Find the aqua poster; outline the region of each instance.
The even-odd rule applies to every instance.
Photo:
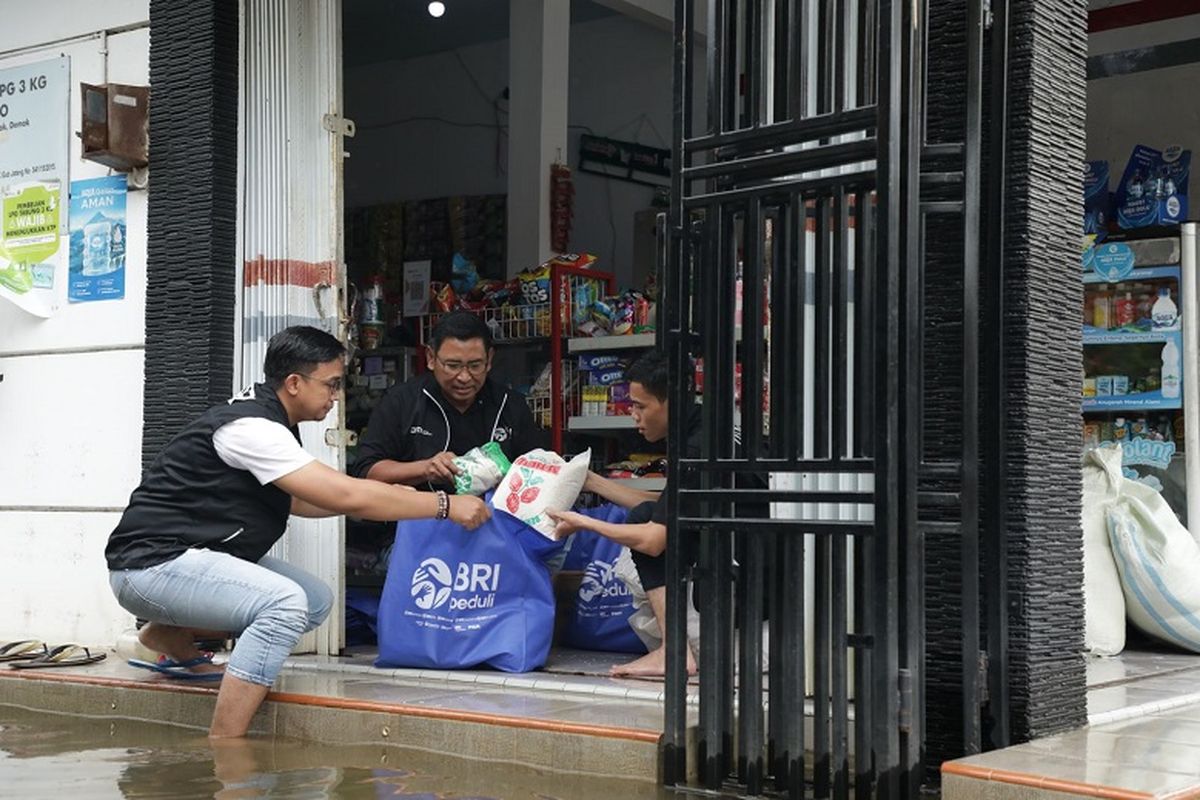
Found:
[[[74,181],[71,185],[69,212],[70,247],[68,299],[71,303],[122,299],[125,293],[126,217],[126,178],[122,175]]]

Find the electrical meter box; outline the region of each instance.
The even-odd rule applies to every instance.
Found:
[[[118,84],[93,85],[81,83],[82,111],[82,128],[80,134],[83,158],[97,162],[115,170],[127,172],[148,165],[148,115],[149,87]]]

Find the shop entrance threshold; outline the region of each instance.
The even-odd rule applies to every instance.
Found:
[[[944,800],[1028,800],[1085,796],[1119,800],[1182,799],[1200,796],[1200,656],[1149,649],[1130,650],[1114,658],[1088,658],[1088,725],[1081,729],[977,756],[948,762],[942,766]]]

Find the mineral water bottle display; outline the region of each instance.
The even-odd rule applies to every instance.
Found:
[[[110,253],[111,237],[111,223],[106,221],[92,223],[85,226],[83,231],[84,237],[83,243],[82,274],[87,275],[101,275],[110,273],[114,270]]]
[[[1161,358],[1162,362],[1161,381],[1161,389],[1163,398],[1178,398],[1180,394],[1181,382],[1180,359],[1180,353],[1173,339],[1168,339],[1162,350]]]
[[[1178,328],[1178,310],[1175,302],[1171,299],[1169,287],[1163,286],[1158,289],[1158,297],[1151,310],[1151,316],[1154,329],[1159,330],[1170,330]]]

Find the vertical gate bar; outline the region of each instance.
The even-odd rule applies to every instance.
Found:
[[[833,693],[832,698],[832,748],[833,796],[840,800],[849,797],[848,725],[847,620],[847,542],[845,536],[838,535],[831,537],[832,558],[831,627]]]
[[[874,194],[867,192],[860,192],[854,195],[853,219],[855,228],[855,246],[854,251],[855,273],[854,302],[856,335],[854,341],[855,352],[854,365],[854,445],[852,453],[855,457],[870,457],[871,451],[873,382],[872,339],[869,333],[873,328],[873,293],[875,266],[873,254],[872,229],[869,220],[874,208]]]
[[[738,775],[750,796],[762,793],[764,775],[763,752],[763,709],[762,648],[763,586],[764,538],[759,536],[743,537],[741,573],[738,614],[740,618],[738,692]]]
[[[745,101],[740,78],[742,62],[739,56],[739,39],[743,36],[741,16],[741,8],[746,0],[726,0],[725,25],[725,39],[723,43],[725,54],[723,63],[726,103],[724,125],[726,130],[736,130],[742,128],[745,111]]]
[[[846,107],[846,59],[848,51],[846,39],[846,16],[849,10],[848,5],[849,0],[829,0],[832,4],[831,12],[834,18],[832,35],[833,39],[833,71],[832,78],[834,83],[832,108],[833,112],[842,112]]]
[[[873,735],[878,798],[891,800],[899,794],[899,698],[896,683],[899,674],[898,563],[899,477],[897,467],[899,424],[899,402],[897,376],[899,369],[899,289],[903,206],[898,191],[902,180],[903,152],[902,130],[905,124],[902,62],[905,0],[880,0],[877,130],[878,197],[880,220],[877,237],[876,323],[874,332],[875,368],[875,425],[874,444],[875,468],[874,557],[873,696],[875,704]]]
[[[784,552],[782,542],[786,535],[773,532],[765,536],[767,557],[764,566],[764,582],[768,590],[765,602],[769,608],[768,637],[771,646],[768,653],[767,684],[766,772],[764,777],[773,779],[778,789],[780,776],[786,773],[786,762],[784,757],[786,737],[786,721],[784,704],[787,691],[784,666],[787,656],[785,627],[783,622],[785,594],[793,590],[789,580],[785,586]]]
[[[899,562],[893,569],[898,581],[902,614],[899,630],[900,664],[908,676],[907,725],[901,729],[899,743],[900,795],[915,800],[920,794],[923,777],[924,729],[924,558],[922,534],[918,524],[918,469],[923,449],[924,394],[921,384],[923,356],[923,251],[925,239],[920,229],[920,160],[925,141],[924,99],[925,41],[927,0],[916,0],[902,9],[902,96],[904,105],[901,117],[902,152],[906,153],[901,168],[902,184],[898,187],[902,200],[900,238],[905,254],[900,264],[905,296],[897,298],[903,318],[899,376],[901,397],[898,437],[902,459],[898,467],[898,511],[901,516]]]
[[[763,46],[764,3],[747,3],[746,14],[746,33],[747,45],[745,49],[744,72],[746,84],[747,123],[749,127],[758,127],[763,122],[765,78],[763,72],[766,62]]]
[[[797,800],[805,796],[805,707],[806,661],[804,628],[805,612],[805,580],[803,535],[789,533],[781,536],[782,566],[785,575],[794,577],[782,605],[784,620],[785,637],[781,643],[783,652],[785,738],[781,749],[783,762],[776,770],[776,787]]]
[[[788,118],[796,122],[807,116],[808,90],[808,78],[809,74],[804,41],[807,33],[805,12],[808,0],[787,0],[789,10],[788,43],[788,72],[789,76],[788,99]]]
[[[981,747],[980,640],[980,567],[978,497],[979,439],[979,269],[982,131],[983,8],[981,2],[967,2],[967,57],[964,162],[963,258],[962,399],[961,545],[960,558],[962,619],[961,644],[962,666],[963,744],[965,754],[979,753]]]
[[[817,110],[818,114],[830,113],[833,109],[835,92],[834,84],[836,71],[835,36],[835,0],[818,0],[818,75],[817,80],[818,103]]]
[[[859,108],[875,104],[877,96],[876,86],[877,80],[877,55],[876,44],[878,37],[879,12],[877,0],[860,0],[858,32],[859,38],[858,81],[857,98]]]
[[[830,536],[816,535],[814,549],[815,579],[814,590],[814,644],[815,650],[813,658],[814,678],[813,748],[814,770],[813,793],[817,800],[831,797],[831,774],[832,758],[830,734],[831,660],[830,626],[831,614],[831,579],[832,565]]]
[[[773,78],[772,85],[774,113],[768,122],[777,123],[790,118],[790,94],[794,80],[794,75],[789,68],[791,56],[789,32],[791,27],[792,15],[795,0],[774,0],[773,57]]]
[[[872,604],[873,546],[867,537],[854,537],[854,564],[855,628],[858,644],[854,652],[855,720],[855,793],[857,800],[871,800],[874,792],[874,755],[872,745],[872,729],[875,704],[872,695],[872,664],[873,642],[866,633],[873,630]]]
[[[708,0],[706,64],[707,90],[707,134],[723,133],[728,127],[726,123],[728,101],[724,69],[725,53],[725,17],[730,0]]]
[[[762,410],[763,382],[763,293],[764,285],[762,248],[764,232],[760,198],[756,197],[748,201],[743,237],[746,247],[743,260],[742,301],[743,307],[741,333],[743,351],[742,394],[741,402],[743,457],[754,462],[762,456],[763,435]]]
[[[987,187],[988,205],[985,257],[988,302],[984,306],[983,326],[989,331],[982,413],[986,438],[980,443],[990,465],[985,489],[987,516],[984,530],[988,560],[987,617],[989,700],[989,744],[993,749],[1010,745],[1010,724],[1008,690],[1008,627],[1006,509],[1004,489],[1006,485],[1005,447],[1004,310],[1005,268],[1004,250],[1007,117],[1007,92],[1009,12],[1007,0],[992,0],[991,85]]]
[[[831,421],[832,443],[830,457],[837,460],[847,455],[849,432],[847,404],[848,386],[848,365],[849,361],[847,292],[849,279],[849,261],[848,234],[850,219],[845,190],[840,190],[833,200],[831,211],[833,222],[830,226],[833,238],[831,259],[832,275],[832,417]]]
[[[734,740],[735,736],[734,719],[735,698],[734,675],[736,664],[734,658],[733,595],[732,590],[735,583],[732,567],[734,558],[734,542],[738,537],[728,532],[717,533],[717,561],[715,567],[716,584],[718,588],[717,599],[719,626],[717,630],[720,659],[720,744],[719,758],[714,766],[722,777],[730,775],[734,765]]]
[[[685,143],[691,137],[694,97],[692,89],[693,39],[693,0],[674,0],[673,81],[673,145],[676,167],[672,172],[665,274],[660,276],[664,296],[660,298],[662,318],[660,328],[665,329],[669,370],[676,375],[688,368],[691,324],[685,311],[691,301],[690,280],[696,241],[683,209],[684,185],[681,171],[693,161]],[[687,598],[685,572],[681,557],[685,532],[679,528],[679,482],[676,478],[667,489],[666,606],[666,660],[664,697],[663,782],[669,786],[687,783],[687,741],[686,606]],[[671,418],[667,447],[669,474],[679,475],[679,460],[684,448],[685,415],[678,414]],[[682,408],[688,399],[688,380],[676,380],[671,404]],[[660,346],[665,342],[661,329],[657,339]]]

